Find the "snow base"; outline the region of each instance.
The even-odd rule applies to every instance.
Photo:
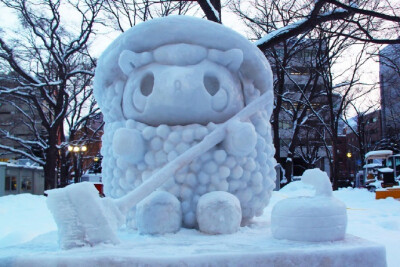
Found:
[[[79,266],[297,266],[372,266],[377,267],[386,265],[386,254],[384,246],[354,236],[348,235],[344,240],[332,242],[289,242],[285,240],[277,240],[272,238],[268,228],[263,234],[259,234],[250,228],[241,228],[237,234],[222,236],[213,236],[201,234],[194,230],[182,230],[175,234],[169,234],[165,236],[156,236],[136,235],[132,237],[132,233],[120,233],[121,244],[116,246],[104,245],[91,248],[87,247],[74,249],[73,253],[57,249],[55,232],[46,235],[22,246],[4,248],[0,253],[0,266],[70,266],[74,267]],[[34,250],[30,249],[34,245]]]

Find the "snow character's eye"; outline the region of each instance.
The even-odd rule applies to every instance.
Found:
[[[227,106],[229,101],[229,97],[227,92],[226,90],[221,84],[217,76],[213,75],[215,74],[206,73],[203,78],[204,87],[211,96],[212,98],[211,102],[211,106],[214,111],[220,112],[224,110]]]
[[[140,88],[141,92],[144,96],[148,96],[152,93],[154,84],[154,76],[152,72],[148,73],[143,77],[141,82],[140,84]]]
[[[208,93],[212,96],[213,96],[217,93],[220,88],[220,84],[218,78],[212,75],[208,74],[204,75],[204,85]]]
[[[141,79],[139,84],[140,88],[134,88],[133,91],[133,104],[136,110],[141,113],[143,112],[146,106],[147,102],[147,97],[153,92],[154,82],[154,74],[151,72],[147,72],[149,73],[144,74]]]

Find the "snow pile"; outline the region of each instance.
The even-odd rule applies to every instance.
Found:
[[[56,225],[47,207],[44,196],[40,196],[28,194],[21,194],[19,195],[12,195],[0,197],[0,248],[25,243],[42,234],[53,231],[57,229]]]
[[[167,192],[163,191],[155,191],[145,199],[138,203],[137,207],[136,218],[137,227],[139,232],[143,234],[158,234],[173,233],[179,231],[181,225],[182,217],[182,213],[180,204],[177,198],[173,195]]]
[[[210,234],[230,234],[234,233],[238,231],[240,226],[242,215],[239,200],[234,196],[226,192],[218,191],[208,193],[200,197],[199,202],[197,208],[197,219],[199,226],[200,231]]]
[[[315,186],[316,193],[314,197],[299,197],[286,199],[279,202],[273,207],[271,221],[272,233],[275,238],[280,239],[286,239],[298,241],[312,241],[316,242],[342,240],[345,236],[347,220],[346,206],[340,201],[332,196],[332,188],[329,178],[326,173],[318,169],[314,169],[305,171],[302,177],[302,182]]]

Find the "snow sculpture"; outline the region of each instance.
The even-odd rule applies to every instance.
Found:
[[[197,205],[201,196],[209,192],[223,191],[235,196],[240,202],[243,224],[253,217],[261,215],[270,198],[274,186],[275,174],[271,130],[269,120],[273,108],[272,73],[269,65],[260,50],[239,34],[219,24],[197,18],[182,16],[171,16],[142,23],[125,32],[108,47],[99,59],[95,77],[95,96],[104,115],[105,125],[102,150],[103,160],[103,178],[105,194],[114,198],[120,198],[139,186],[158,170],[201,141],[212,132],[262,94],[267,96],[266,108],[258,111],[245,120],[232,122],[228,126],[222,142],[178,170],[160,189],[176,197],[180,202],[182,214],[182,226],[190,228],[198,227],[196,213]],[[129,216],[132,220],[136,210],[132,209]]]
[[[305,171],[302,177],[303,182],[314,186],[317,194],[313,197],[301,197],[285,199],[277,203],[272,210],[271,221],[271,226],[273,237],[277,239],[285,239],[297,241],[312,241],[317,242],[343,240],[345,236],[347,224],[347,214],[345,204],[333,197],[331,184],[329,178],[326,173],[318,169],[314,169]]]

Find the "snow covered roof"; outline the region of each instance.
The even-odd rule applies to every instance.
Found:
[[[386,167],[385,168],[381,168],[377,170],[380,172],[385,173],[389,173],[393,172],[393,169]]]
[[[30,165],[21,165],[10,163],[4,162],[0,162],[0,166],[4,166],[18,168],[23,168],[30,169],[43,170],[43,167]]]
[[[375,150],[377,151],[372,151],[368,152],[365,156],[366,159],[373,159],[386,158],[386,157],[391,155],[394,153],[390,150]]]
[[[370,168],[381,167],[382,165],[383,164],[375,163],[369,163],[371,164],[367,164],[362,167],[365,168]]]

